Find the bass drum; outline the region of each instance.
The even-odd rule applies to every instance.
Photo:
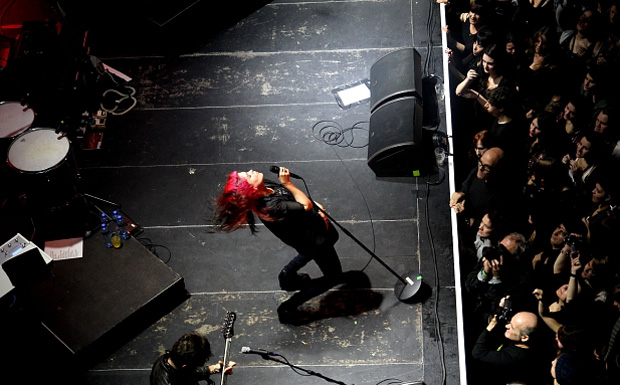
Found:
[[[71,144],[67,138],[56,133],[54,129],[48,128],[34,128],[21,134],[9,145],[7,161],[15,177],[15,189],[24,199],[29,208],[52,209],[60,208],[69,204],[77,194],[76,181],[77,170],[72,162]]]

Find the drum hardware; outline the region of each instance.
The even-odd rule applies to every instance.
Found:
[[[8,164],[14,175],[17,186],[28,207],[46,209],[57,209],[68,205],[77,196],[77,189],[75,185],[75,179],[77,171],[69,139],[59,135],[51,128],[33,128],[16,137],[9,146],[7,160]]]
[[[80,191],[78,184],[82,177],[71,141],[61,129],[57,130],[52,128],[36,127],[23,132],[12,141],[7,152],[7,157],[9,189],[13,191],[13,197],[17,198],[28,212],[35,228],[43,229],[43,234],[71,232],[71,236],[79,236],[78,230],[86,238],[98,229],[101,210],[95,203],[101,203],[120,211],[120,204]],[[131,234],[141,231],[141,227],[128,218],[131,225]],[[63,224],[64,229],[58,229],[59,222]]]

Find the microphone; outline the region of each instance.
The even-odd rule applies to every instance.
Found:
[[[259,349],[252,349],[248,347],[242,347],[241,352],[241,353],[246,354],[256,354],[264,356],[278,356],[278,354],[274,352],[270,352],[265,350]]]
[[[276,174],[279,174],[280,170],[280,167],[273,165],[270,167],[270,171]],[[300,179],[304,179],[299,176],[293,173],[289,173],[289,175],[291,178]]]

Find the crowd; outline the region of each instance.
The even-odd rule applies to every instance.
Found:
[[[620,195],[620,120],[617,89],[620,84],[620,17],[617,13],[619,0],[449,0],[437,0],[446,4],[448,51],[451,72],[454,150],[457,188],[449,203],[458,216],[466,341],[469,382],[473,384],[620,384],[620,249],[620,215],[617,206]]]

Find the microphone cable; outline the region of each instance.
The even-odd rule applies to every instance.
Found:
[[[429,245],[433,262],[435,294],[433,305],[434,320],[436,337],[437,337],[437,346],[441,367],[441,384],[443,385],[446,383],[447,375],[443,342],[440,320],[438,314],[439,286],[439,276],[436,251],[431,228],[430,226],[429,211],[429,206],[430,186],[434,184],[427,181],[426,186],[425,218],[425,224],[429,241]]]
[[[161,260],[166,264],[168,264],[172,258],[172,254],[171,250],[167,247],[163,245],[158,244],[154,244],[151,239],[143,237],[139,238],[135,239],[146,248],[153,254]],[[161,257],[160,257],[158,252],[157,251],[158,246],[159,247],[164,249],[167,251],[168,255],[167,259],[165,260]]]
[[[329,145],[335,145],[344,148],[363,148],[368,146],[368,142],[361,144],[355,144],[355,130],[369,131],[369,121],[361,121],[348,128],[343,128],[338,122],[327,120],[320,120],[312,126],[312,132],[314,137],[318,140]]]

